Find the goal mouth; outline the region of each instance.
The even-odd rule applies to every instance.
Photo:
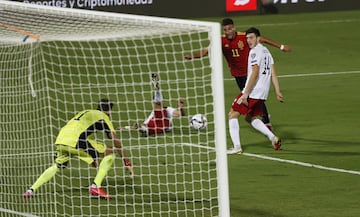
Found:
[[[168,18],[153,17],[49,7],[0,0],[0,80],[1,84],[0,129],[7,129],[0,132],[0,165],[6,165],[10,170],[2,170],[3,181],[0,185],[0,206],[6,210],[37,216],[128,216],[140,214],[146,216],[227,216],[229,211],[227,174],[226,141],[223,105],[223,83],[214,81],[222,80],[222,62],[220,38],[220,25],[216,23]],[[56,151],[55,141],[60,129],[80,111],[98,108],[103,111],[111,111],[111,122],[115,129],[145,122],[153,110],[152,99],[155,90],[151,83],[151,74],[155,72],[159,75],[161,85],[159,90],[170,112],[179,109],[178,99],[183,99],[181,106],[187,115],[170,116],[170,131],[142,138],[137,130],[115,130],[120,139],[121,144],[135,171],[134,179],[130,177],[122,159],[118,155],[101,185],[113,199],[105,201],[94,199],[89,193],[89,187],[94,181],[98,171],[75,157],[70,159],[67,168],[62,169],[51,179],[40,186],[29,200],[24,202],[20,196],[29,189],[44,171],[53,164]],[[189,114],[205,114],[208,121],[205,129],[196,132],[189,125]],[[196,52],[208,46],[211,55],[197,60],[186,60],[183,55]],[[102,132],[95,132],[93,140],[111,146],[113,141]],[[92,160],[86,159],[87,164]]]

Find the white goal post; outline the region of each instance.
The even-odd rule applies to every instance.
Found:
[[[74,9],[50,7],[6,1],[0,1],[0,183],[0,216],[193,216],[230,217],[226,147],[226,136],[220,28],[218,23],[102,12]],[[152,73],[157,73],[160,80],[160,88],[166,105],[176,108],[178,99],[184,99],[186,116],[173,119],[171,131],[164,134],[144,137],[136,131],[117,130],[123,145],[134,167],[135,175],[132,180],[126,172],[119,156],[103,181],[103,187],[114,197],[110,200],[100,200],[89,195],[88,190],[96,174],[96,169],[77,159],[71,159],[67,168],[60,170],[53,179],[41,186],[30,199],[24,200],[21,194],[29,188],[44,170],[54,163],[55,140],[60,128],[78,112],[87,109],[95,109],[100,98],[108,98],[115,104],[110,118],[115,127],[143,122],[152,110],[153,90],[150,77]],[[204,114],[208,121],[207,128],[200,130],[191,129],[188,118],[197,113]],[[209,47],[210,55],[201,59],[185,60],[183,55],[197,52],[204,47]],[[98,132],[95,139],[111,145],[111,141]]]

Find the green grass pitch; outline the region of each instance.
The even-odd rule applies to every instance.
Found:
[[[239,30],[245,29],[249,26],[257,26],[263,35],[292,46],[293,52],[287,54],[270,47],[274,58],[285,103],[281,104],[276,101],[273,92],[269,97],[267,105],[276,134],[283,138],[283,151],[273,153],[267,139],[240,120],[242,141],[245,152],[336,168],[359,172],[360,143],[359,128],[360,130],[359,113],[360,98],[358,94],[360,77],[358,55],[360,31],[354,27],[360,24],[359,11],[342,12],[315,13],[268,16],[244,17],[235,18]],[[358,190],[360,182],[359,175],[312,168],[243,156],[229,156],[230,198],[231,216],[262,217],[283,217],[360,216],[360,211],[356,205],[359,198]],[[226,104],[230,105],[233,96],[237,91],[233,80],[229,76],[225,68],[224,75],[230,79],[225,81],[225,86],[234,88],[225,88]],[[329,72],[340,72],[333,75]],[[296,77],[300,74],[305,74],[301,77]]]
[[[267,104],[275,133],[283,139],[282,151],[274,152],[268,140],[253,129],[240,117],[241,140],[244,151],[255,155],[228,156],[231,217],[360,217],[359,201],[360,177],[360,111],[360,63],[359,59],[360,37],[360,11],[347,11],[278,15],[265,15],[233,17],[239,32],[253,26],[258,27],[263,35],[274,40],[292,46],[292,53],[284,53],[274,48],[267,46],[273,54],[281,88],[285,100],[283,104],[277,103],[272,89]],[[77,216],[87,215],[91,212],[94,216],[124,216],[124,209],[133,216],[158,216],[156,212],[152,213],[152,209],[164,211],[164,216],[202,216],[207,217],[216,201],[200,199],[216,195],[216,190],[211,190],[205,195],[199,195],[195,192],[183,192],[177,195],[167,194],[163,186],[154,189],[149,186],[136,185],[128,178],[117,180],[111,177],[114,171],[110,171],[107,182],[121,187],[108,189],[110,193],[127,192],[126,196],[118,195],[115,200],[103,201],[94,200],[86,197],[87,187],[95,174],[95,170],[88,171],[86,165],[81,165],[80,169],[64,170],[65,175],[70,178],[61,183],[44,185],[40,191],[42,197],[35,197],[32,201],[22,201],[21,194],[46,167],[42,162],[51,162],[52,154],[46,154],[50,151],[45,142],[55,138],[43,138],[45,144],[39,147],[31,142],[21,150],[15,150],[10,146],[1,145],[0,192],[8,192],[0,197],[7,201],[12,201],[11,209],[23,213],[37,213],[42,216],[47,216],[50,211],[60,216],[67,216],[72,213]],[[209,185],[215,184],[215,170],[208,176],[200,172],[189,178],[187,168],[200,171],[199,167],[214,169],[215,162],[204,163],[214,153],[202,153],[195,156],[201,163],[191,166],[187,157],[167,159],[163,156],[179,151],[179,147],[167,146],[154,150],[159,155],[135,160],[135,164],[160,164],[158,168],[143,167],[142,183],[154,183],[160,179],[179,180],[196,189]],[[134,143],[158,143],[165,144],[169,141],[182,143],[198,141],[202,143],[202,137],[185,127],[174,130],[175,137],[139,138],[136,133],[122,134]],[[227,113],[233,99],[239,92],[224,60],[225,109]],[[61,117],[50,120],[54,125],[61,126],[77,110],[75,106],[51,99],[49,103],[56,103],[58,108],[65,108],[70,112],[58,111]],[[33,164],[27,162],[33,156],[25,156],[23,161],[7,162],[13,153],[43,152]],[[274,158],[323,166],[324,169],[253,157],[263,155]],[[63,94],[60,89],[54,91],[54,97],[62,99],[70,98],[74,101],[83,100],[83,96]],[[39,136],[56,134],[58,128],[45,126],[35,135]],[[160,170],[160,174],[177,171],[178,176],[174,177],[167,176],[155,177],[151,176],[152,170]],[[52,198],[55,192],[54,206],[46,207],[41,206],[43,198]],[[198,153],[200,148],[184,146],[180,149],[185,153]],[[196,209],[201,203],[210,210],[184,211],[176,212],[176,209]],[[26,144],[27,140],[17,140],[2,132],[2,140],[13,139],[20,143]],[[39,124],[27,122],[19,126],[20,130]],[[185,185],[173,185],[170,190],[181,190],[188,189]],[[133,156],[147,156],[142,150],[133,150]],[[1,102],[9,105],[19,103],[2,97]],[[187,118],[175,121],[174,125],[187,125]],[[4,124],[2,129],[18,132],[14,127]],[[201,20],[220,22],[222,17]],[[206,178],[211,181],[204,183],[191,182]],[[148,104],[138,102],[136,106],[149,108]],[[38,89],[47,84],[37,82],[34,86]],[[182,162],[186,167],[176,167],[174,162]],[[231,148],[231,138],[227,136],[227,148]],[[174,201],[173,205],[163,205],[162,201]],[[13,216],[0,210],[0,216]],[[181,93],[169,92],[164,95],[180,95]],[[15,111],[22,115],[22,109],[14,107]],[[119,113],[112,119],[120,119],[123,114]],[[145,117],[146,111],[142,117],[131,114],[134,119]],[[73,161],[71,168],[77,168],[77,163]],[[61,197],[70,192],[72,197]],[[61,76],[52,78],[61,82]],[[42,111],[49,112],[49,108],[45,106]],[[146,210],[146,214],[141,214],[138,210]],[[28,172],[22,169],[32,167]],[[129,104],[126,108],[131,109],[133,105]],[[6,173],[14,179],[6,178]],[[199,89],[197,94],[201,94],[203,90]],[[130,78],[121,77],[130,82]],[[150,93],[145,98],[152,97]],[[151,202],[157,205],[151,207]],[[31,114],[36,118],[38,114]],[[57,181],[61,180],[58,174]]]

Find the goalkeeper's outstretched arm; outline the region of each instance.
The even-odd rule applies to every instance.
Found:
[[[133,167],[132,166],[131,161],[126,157],[125,150],[124,150],[120,141],[120,140],[115,132],[111,132],[109,135],[111,138],[113,142],[114,148],[115,149],[117,150],[119,154],[122,158],[125,166],[128,171],[129,169],[130,175],[132,178],[134,175]]]

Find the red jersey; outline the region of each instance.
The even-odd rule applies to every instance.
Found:
[[[241,32],[236,32],[235,38],[231,40],[227,39],[225,35],[222,36],[222,51],[224,56],[227,61],[231,73],[233,77],[240,77],[247,76],[248,55],[250,50],[249,46],[247,42],[245,33]]]
[[[170,121],[168,117],[167,116],[167,111],[165,106],[162,110],[158,110],[154,111],[154,115],[152,119],[148,122],[147,127],[148,125],[148,133],[151,134],[162,133],[167,129],[170,127]]]

